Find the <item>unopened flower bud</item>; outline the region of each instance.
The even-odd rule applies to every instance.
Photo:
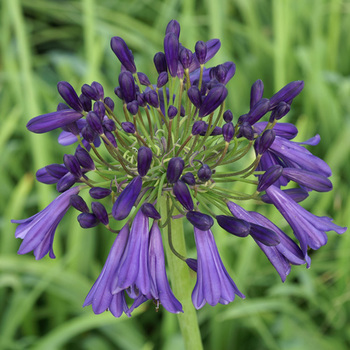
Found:
[[[98,219],[94,214],[90,213],[85,213],[85,212],[78,215],[77,219],[81,227],[87,229],[87,228],[91,228],[96,226],[99,224],[99,220]]]
[[[181,175],[184,168],[184,160],[180,157],[175,157],[169,160],[167,171],[167,179],[169,183],[174,183],[178,181]]]
[[[172,105],[171,104],[168,108],[168,118],[171,119],[172,119],[177,115],[178,111],[176,107]]]
[[[213,225],[214,221],[212,217],[206,214],[196,211],[188,211],[186,215],[187,220],[194,226],[199,229],[203,231],[209,230]]]
[[[195,45],[195,53],[199,63],[202,65],[203,64],[206,62],[207,50],[207,46],[205,42],[201,41],[197,41]]]
[[[97,101],[99,96],[98,95],[97,91],[91,86],[87,84],[84,84],[81,88],[81,90],[82,94],[91,99]]]
[[[133,134],[137,131],[136,130],[134,124],[130,122],[122,122],[121,125],[122,128],[125,132]]]
[[[184,208],[190,211],[194,209],[194,206],[192,198],[189,190],[187,186],[184,181],[179,180],[174,184],[173,188],[173,192],[177,200],[181,203]]]
[[[255,81],[251,88],[250,101],[250,109],[252,109],[255,105],[258,102],[262,99],[264,90],[264,85],[262,81],[262,80],[258,79],[260,80]]]
[[[82,197],[78,195],[71,195],[70,198],[70,205],[79,211],[87,213],[89,212],[89,209],[86,203]]]
[[[108,214],[105,208],[102,203],[96,202],[92,202],[91,204],[91,208],[93,213],[102,224],[107,225],[108,225],[109,221]]]
[[[62,81],[57,84],[57,88],[59,93],[68,105],[75,110],[79,112],[83,112],[83,107],[79,98],[73,87],[67,82],[66,81]]]
[[[207,164],[203,164],[199,170],[198,169],[197,175],[200,181],[205,182],[209,180],[211,178],[212,172],[210,168]]]
[[[203,101],[199,109],[198,116],[200,117],[204,117],[210,114],[216,110],[216,108],[220,106],[223,102],[227,96],[228,92],[225,86],[221,84],[218,84],[218,85],[212,88],[203,100]]]
[[[141,146],[138,151],[137,160],[137,162],[138,172],[141,177],[146,176],[148,171],[149,171],[152,160],[152,156],[153,156],[151,149],[147,147],[143,146]]]
[[[263,98],[253,106],[253,107],[249,112],[245,120],[245,122],[249,123],[251,125],[255,124],[255,123],[263,117],[269,110],[270,106],[270,102],[267,98]]]
[[[155,220],[159,220],[161,217],[159,213],[151,203],[144,203],[141,207],[141,209],[142,213],[148,217],[153,219]]]
[[[97,114],[101,121],[102,121],[106,113],[105,107],[103,102],[101,101],[96,101],[93,106],[93,111]]]
[[[287,103],[282,101],[283,102],[279,102],[277,106],[272,110],[270,118],[270,122],[273,122],[274,120],[278,120],[285,116],[290,110],[290,104]]]
[[[258,184],[257,191],[261,192],[264,191],[279,179],[282,174],[283,170],[282,166],[276,164],[267,169],[263,175],[261,177]]]
[[[304,82],[302,81],[295,81],[290,83],[285,86],[279,91],[274,95],[271,97],[270,102],[270,109],[271,109],[275,108],[278,104],[278,103],[283,101],[288,103],[298,95],[302,90],[304,86]]]
[[[250,226],[249,222],[230,216],[222,215],[217,215],[216,218],[219,225],[225,230],[230,233],[239,237],[245,237],[249,234],[250,230]]]
[[[95,89],[97,96],[97,100],[103,100],[104,96],[104,91],[103,86],[99,83],[95,81],[93,83],[92,81],[91,87]]]
[[[103,128],[108,131],[112,132],[112,131],[116,130],[116,125],[114,121],[115,120],[109,119],[105,119],[103,122]]]
[[[87,112],[91,111],[92,103],[91,99],[83,94],[82,93],[79,97],[79,99],[83,107],[83,110]]]
[[[102,199],[110,195],[112,191],[111,190],[107,188],[98,187],[94,187],[89,190],[89,194],[92,198],[97,199]]]
[[[226,110],[223,115],[223,118],[226,123],[228,123],[232,122],[233,118],[233,114],[232,114],[231,110]]]
[[[162,87],[166,84],[167,84],[168,80],[168,73],[166,72],[161,72],[158,77],[157,82],[157,88],[161,88]]]
[[[275,139],[275,131],[272,129],[267,129],[269,130],[265,130],[263,133],[255,142],[257,145],[255,148],[258,154],[262,154],[266,152],[270,146],[271,146]]]
[[[197,272],[198,265],[197,260],[192,258],[188,258],[187,260],[186,258],[186,263],[193,271]]]
[[[249,140],[253,140],[254,138],[254,131],[251,125],[247,122],[243,122],[240,127],[239,130],[238,135],[236,136],[240,137],[244,137]]]
[[[106,97],[104,100],[104,102],[108,107],[111,111],[113,111],[115,106],[114,102],[110,97]]]
[[[187,173],[181,177],[181,180],[187,184],[191,186],[194,186],[196,183],[195,177],[194,177],[193,173],[189,172],[190,173]]]
[[[81,133],[83,137],[88,143],[92,143],[94,141],[96,134],[89,125],[86,125],[81,131]]]
[[[89,112],[86,116],[86,120],[90,128],[96,133],[100,135],[101,135],[104,133],[101,119],[99,117],[95,112]]]
[[[185,69],[189,68],[192,62],[192,58],[193,56],[192,52],[188,49],[184,48],[182,48],[179,55],[179,59],[184,69]]]
[[[162,72],[167,71],[167,66],[165,54],[162,52],[157,52],[154,57],[154,61],[155,67],[159,75]]]
[[[95,168],[95,166],[93,160],[90,155],[85,149],[81,148],[77,148],[75,152],[75,156],[81,166],[82,167],[86,170],[94,170]]]
[[[187,94],[188,96],[193,105],[197,108],[200,108],[202,103],[202,97],[200,92],[197,86],[192,86],[188,89]]]
[[[232,139],[234,135],[235,129],[232,123],[225,123],[222,128],[222,132],[224,139],[226,142],[230,142]]]
[[[65,154],[63,158],[63,161],[65,166],[71,174],[72,174],[77,178],[78,178],[82,177],[82,173],[80,165],[77,158],[73,155],[67,154]]]
[[[57,183],[56,188],[58,192],[64,192],[74,185],[75,184],[77,180],[76,176],[75,176],[69,172],[63,176]]]
[[[113,37],[111,40],[111,47],[113,51],[118,58],[121,63],[126,69],[132,73],[136,73],[136,67],[132,53],[123,39],[119,37]]]
[[[179,39],[178,38],[175,34],[170,32],[170,33],[166,34],[164,40],[164,51],[166,59],[167,66],[170,74],[172,77],[176,77],[177,73],[178,63],[179,43]]]
[[[105,133],[106,138],[107,138],[112,145],[116,148],[118,147],[117,142],[115,137],[110,131],[106,130]]]
[[[152,107],[157,108],[159,107],[159,99],[158,94],[153,90],[149,90],[151,91],[147,91],[144,95],[145,99]]]
[[[138,110],[139,106],[137,101],[135,100],[133,101],[132,101],[128,103],[127,104],[127,109],[132,115],[136,115],[138,112]]]
[[[148,86],[152,85],[151,84],[150,80],[149,79],[145,73],[139,72],[137,74],[141,85]]]
[[[194,123],[192,127],[192,135],[198,135],[206,131],[207,127],[207,125],[204,121],[200,120],[195,122]]]
[[[180,23],[175,20],[171,20],[168,24],[166,29],[165,34],[172,33],[179,39],[180,33]]]
[[[114,92],[119,99],[124,100],[124,97],[122,91],[120,87],[116,87],[114,90]]]
[[[122,94],[126,103],[128,103],[136,99],[136,88],[133,75],[128,71],[125,71],[121,72],[118,79]]]

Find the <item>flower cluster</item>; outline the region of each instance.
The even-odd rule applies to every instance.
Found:
[[[212,231],[215,222],[230,234],[240,237],[251,236],[275,268],[283,282],[289,273],[292,265],[310,264],[308,249],[317,249],[326,243],[328,230],[342,234],[347,229],[334,224],[329,217],[317,217],[299,205],[313,191],[323,192],[332,190],[330,179],[331,171],[327,164],[306,149],[304,145],[317,145],[320,139],[318,135],[302,143],[292,141],[299,131],[293,124],[279,122],[290,110],[293,101],[303,89],[303,81],[291,82],[269,98],[263,97],[264,87],[262,80],[257,80],[251,87],[249,110],[234,121],[233,113],[224,107],[228,92],[226,85],[235,73],[235,63],[227,62],[211,68],[204,67],[220,48],[220,40],[198,41],[193,51],[180,44],[180,24],[173,19],[167,26],[164,39],[164,52],[157,52],[153,59],[158,76],[156,84],[152,84],[146,74],[137,70],[132,52],[121,37],[111,38],[111,47],[122,66],[114,93],[119,99],[120,110],[116,109],[113,100],[105,95],[102,85],[97,82],[82,85],[80,97],[68,82],[58,82],[58,92],[66,103],[59,103],[57,111],[32,118],[26,126],[33,133],[43,133],[59,128],[63,129],[58,140],[61,145],[77,144],[75,154],[64,154],[63,164],[50,164],[37,171],[37,180],[46,184],[55,184],[60,195],[45,209],[28,219],[11,221],[18,224],[15,236],[23,240],[18,253],[22,254],[33,251],[37,260],[48,254],[54,259],[53,242],[56,227],[71,206],[80,211],[77,219],[82,228],[90,228],[100,224],[117,235],[101,273],[85,299],[84,306],[91,304],[94,312],[98,314],[108,309],[117,318],[123,313],[130,315],[135,308],[149,299],[173,313],[182,312],[182,306],[173,293],[167,278],[161,229],[171,226],[173,221],[185,218],[192,224],[197,252],[197,259],[182,256],[173,246],[171,230],[167,241],[171,252],[197,273],[197,281],[192,294],[193,305],[198,309],[207,303],[213,305],[231,303],[237,295],[244,298],[225,268],[219,254]],[[292,228],[295,238],[291,238],[264,216],[256,212],[248,212],[235,202],[251,200],[275,206]],[[236,182],[244,182],[247,193],[234,190]],[[248,160],[244,167],[239,167],[246,155]],[[80,195],[82,191],[89,191],[85,199]]]

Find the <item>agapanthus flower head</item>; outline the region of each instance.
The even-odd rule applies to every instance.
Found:
[[[163,42],[165,51],[156,53],[153,58],[155,71],[146,74],[137,70],[133,55],[125,41],[117,35],[111,39],[111,48],[121,63],[119,75],[115,82],[116,103],[105,92],[101,83],[82,84],[80,97],[68,82],[58,82],[58,90],[65,103],[59,103],[56,111],[38,116],[28,121],[27,128],[34,133],[42,133],[61,128],[59,143],[63,146],[77,144],[74,154],[64,152],[63,164],[50,164],[38,170],[36,176],[39,182],[56,185],[59,195],[48,207],[28,219],[11,221],[18,224],[15,236],[23,239],[19,254],[33,251],[37,260],[48,254],[53,258],[53,240],[56,227],[71,206],[78,211],[77,220],[81,227],[88,229],[100,225],[117,235],[101,273],[85,299],[84,306],[91,305],[93,312],[98,313],[108,310],[117,318],[124,313],[128,316],[140,305],[149,300],[173,314],[183,312],[181,303],[176,294],[187,293],[176,287],[176,276],[172,278],[171,285],[177,293],[173,293],[166,273],[165,250],[170,267],[185,264],[196,273],[197,279],[192,295],[193,306],[198,309],[205,305],[228,304],[237,296],[244,298],[228,273],[219,254],[214,237],[219,226],[235,239],[253,239],[275,268],[284,282],[293,264],[311,266],[307,248],[316,249],[327,243],[327,231],[345,232],[346,228],[334,224],[329,217],[313,215],[298,204],[315,191],[323,192],[332,190],[331,171],[327,163],[312,154],[306,147],[317,145],[320,140],[318,135],[304,142],[294,142],[298,130],[292,123],[281,123],[280,119],[287,116],[293,100],[303,90],[304,82],[300,80],[291,82],[271,96],[264,96],[264,83],[258,79],[251,87],[249,109],[238,111],[227,109],[231,98],[226,85],[235,74],[236,66],[231,60],[212,67],[208,63],[222,45],[218,39],[197,42],[193,51],[181,44],[180,25],[175,19],[167,25]],[[249,212],[235,202],[250,200],[276,207],[289,224],[295,236],[295,241],[264,216],[254,211]],[[174,228],[176,220],[185,220],[191,225],[186,225],[194,235],[197,251],[194,257],[184,256],[176,250],[176,240],[182,240],[181,231]],[[166,230],[166,239],[163,246],[161,230]]]

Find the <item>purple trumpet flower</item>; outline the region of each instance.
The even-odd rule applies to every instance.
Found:
[[[149,272],[151,281],[151,285],[150,294],[154,300],[159,300],[160,302],[166,310],[172,313],[178,313],[183,312],[181,303],[177,300],[173,293],[171,289],[166,275],[164,253],[162,240],[161,233],[157,221],[154,221],[150,232],[149,245]]]
[[[16,228],[15,237],[23,239],[23,241],[18,251],[18,254],[25,254],[33,250],[36,260],[43,258],[48,252],[50,257],[51,258],[55,258],[52,245],[56,228],[63,217],[71,206],[70,201],[70,196],[78,194],[80,190],[79,185],[67,191],[60,195],[54,200],[43,210],[31,217],[21,220],[11,220],[12,223],[21,224]]]
[[[122,260],[121,260],[117,278],[115,280],[113,286],[113,294],[134,286],[144,295],[149,295],[151,286],[150,278],[148,254],[149,232],[149,221],[148,216],[145,215],[142,210],[139,210],[134,219],[131,228],[129,237]]]
[[[301,249],[306,257],[308,245],[312,249],[316,250],[327,243],[327,236],[325,232],[334,231],[340,234],[344,233],[347,228],[345,227],[341,227],[333,223],[331,218],[327,217],[319,217],[309,212],[298,204],[276,186],[273,185],[266,189],[266,193],[274,205],[280,212],[291,226],[297,239],[299,240]]]
[[[117,220],[122,220],[126,218],[129,214],[136,201],[137,198],[140,193],[142,186],[142,180],[141,176],[137,176],[129,183],[118,197],[112,208],[112,213],[113,217]]]
[[[117,271],[125,249],[129,233],[128,224],[126,224],[122,229],[116,238],[112,246],[104,266],[99,276],[89,292],[84,302],[83,307],[90,305],[92,305],[93,313],[98,314],[108,310],[116,317],[120,317],[123,312],[130,316],[128,307],[125,298],[125,292],[121,291],[118,293],[112,293],[112,284],[117,275]]]
[[[192,294],[192,301],[195,308],[200,309],[207,303],[212,306],[215,306],[218,302],[225,305],[233,301],[236,295],[242,298],[246,298],[238,289],[226,270],[223,264],[216,246],[214,238],[211,230],[201,231],[195,227],[194,230],[195,239],[197,250],[197,281]]]
[[[284,282],[291,269],[291,264],[295,265],[299,265],[307,263],[309,268],[310,260],[306,254],[305,259],[302,252],[298,246],[282,231],[270,221],[262,215],[255,212],[249,212],[243,209],[243,208],[232,202],[228,202],[227,206],[233,215],[252,224],[259,225],[275,232],[280,240],[280,244],[273,246],[268,246],[260,242],[253,236],[254,240],[265,254],[276,270],[279,274],[283,282]]]
[[[295,138],[298,133],[298,130],[294,124],[288,123],[277,123],[273,128],[273,130],[277,136],[284,138],[289,140]],[[258,122],[253,125],[255,133],[261,134],[264,130],[267,125],[268,122]]]

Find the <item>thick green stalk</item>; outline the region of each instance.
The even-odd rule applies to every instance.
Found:
[[[169,269],[168,269],[173,291],[175,295],[182,304],[184,313],[178,314],[178,319],[185,346],[187,350],[199,350],[203,349],[196,311],[192,303],[191,298],[192,285],[190,280],[189,269],[187,264],[174,255],[170,249],[168,238],[168,227],[165,227],[162,233]],[[168,225],[171,225],[172,241],[175,249],[182,255],[186,256],[186,247],[185,243],[182,219],[177,219],[175,220],[170,220]],[[165,195],[162,195],[160,201],[161,216],[165,221],[167,217],[167,205]]]

